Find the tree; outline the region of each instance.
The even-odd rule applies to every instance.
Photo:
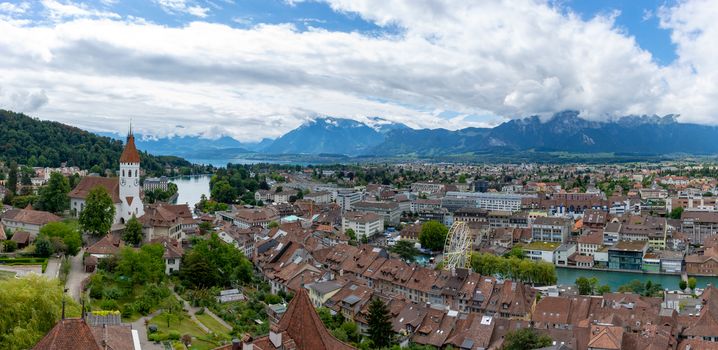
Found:
[[[213,184],[211,190],[211,198],[216,201],[222,203],[232,203],[236,200],[237,195],[234,189],[227,180],[220,180]]]
[[[610,286],[606,285],[602,285],[597,289],[596,293],[597,295],[601,295],[601,296],[607,293],[610,293],[611,291],[611,290]]]
[[[688,286],[691,290],[695,290],[695,289],[697,285],[697,281],[695,277],[690,277],[687,282]]]
[[[678,207],[673,209],[672,209],[669,215],[671,219],[681,219],[682,214],[684,210],[684,208],[682,207]]]
[[[380,348],[389,346],[392,342],[394,334],[388,308],[382,300],[378,298],[371,301],[368,308],[369,313],[367,321],[369,329],[368,330],[369,337],[372,341],[375,348]]]
[[[44,236],[40,236],[35,242],[35,254],[38,256],[43,257],[45,258],[50,256],[53,252],[53,248],[51,243],[49,239],[48,238]]]
[[[526,254],[520,246],[513,246],[510,251],[504,254],[504,258],[515,257],[519,259],[523,259],[526,258]]]
[[[422,226],[421,231],[419,236],[419,240],[422,246],[423,247],[434,251],[442,249],[444,246],[448,232],[448,228],[440,222],[436,221],[426,221]]]
[[[54,171],[50,176],[48,183],[39,190],[39,208],[43,210],[55,213],[61,213],[70,208],[70,200],[68,194],[71,191],[68,179],[60,173]]]
[[[7,240],[3,242],[5,252],[14,252],[16,249],[17,251],[17,244],[15,241],[9,240]]]
[[[356,234],[354,230],[350,228],[349,228],[345,230],[345,234],[351,239],[349,240],[356,240]]]
[[[51,279],[41,276],[31,274],[22,278],[12,278],[5,280],[0,280],[0,310],[4,311],[0,315],[0,349],[30,349],[52,328],[61,317],[63,298],[66,303],[66,317],[78,317],[80,313],[80,306],[70,298],[65,296],[62,286],[57,279]]]
[[[681,279],[679,282],[679,288],[680,290],[684,290],[686,289],[688,285],[686,280]]]
[[[552,345],[552,339],[546,335],[539,335],[535,330],[528,328],[523,328],[517,330],[511,331],[506,334],[504,338],[504,342],[502,348],[504,350],[527,350],[545,347]]]
[[[229,287],[234,285],[239,282],[249,282],[253,275],[251,262],[237,249],[221,240],[214,232],[208,239],[197,239],[193,240],[193,249],[183,257],[182,264],[183,268],[180,271],[180,278],[185,285],[194,288],[200,288],[204,287],[208,288],[216,286],[223,287]]]
[[[279,223],[276,221],[272,221],[268,224],[268,228],[272,229],[275,228],[279,227]]]
[[[16,194],[18,181],[17,163],[13,162],[11,162],[9,166],[10,167],[8,175],[8,178],[6,182],[6,186],[10,191],[13,195]]]
[[[401,258],[408,262],[412,262],[415,260],[416,256],[420,254],[420,251],[415,247],[413,242],[406,240],[399,240],[395,245],[390,248],[390,251],[396,254]]]
[[[80,251],[82,244],[82,238],[80,233],[77,229],[76,226],[68,223],[60,222],[53,222],[47,224],[40,229],[39,236],[42,237],[44,236],[50,238],[51,242],[57,239],[62,243],[64,249],[55,249],[56,252],[60,251],[68,255],[74,256]],[[61,246],[57,245],[54,247],[57,248]]]
[[[136,246],[142,241],[143,236],[142,229],[142,225],[137,218],[133,215],[126,223],[123,235],[123,240],[129,244]]]
[[[164,247],[160,244],[145,244],[138,250],[128,247],[123,248],[119,255],[116,271],[122,276],[126,277],[125,281],[132,285],[139,285],[153,283],[160,283],[165,277],[165,268],[163,256],[164,252]]]
[[[96,236],[101,236],[108,233],[112,225],[115,214],[115,207],[111,197],[104,187],[98,186],[90,190],[85,202],[85,207],[80,215],[79,222],[81,227],[84,231]]]
[[[593,295],[597,289],[598,281],[596,277],[587,278],[582,276],[576,279],[576,284],[579,290],[579,294],[584,295]]]

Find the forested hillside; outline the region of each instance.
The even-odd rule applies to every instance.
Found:
[[[4,110],[0,110],[0,161],[9,162],[13,161],[31,166],[47,166],[54,167],[59,166],[63,162],[67,162],[68,166],[77,166],[84,169],[102,170],[118,168],[118,160],[123,149],[123,143],[107,137],[103,137],[81,129],[56,122],[39,120],[22,114]],[[192,167],[191,163],[181,158],[172,156],[155,156],[140,151],[142,166],[149,174],[161,174],[166,164],[175,167]]]

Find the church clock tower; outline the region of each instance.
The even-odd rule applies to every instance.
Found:
[[[135,145],[134,136],[130,129],[124,149],[120,158],[120,163],[119,196],[122,203],[119,215],[121,223],[126,223],[133,215],[138,218],[144,215],[144,208],[140,196],[140,157]]]

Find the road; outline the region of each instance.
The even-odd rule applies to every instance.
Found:
[[[149,320],[161,313],[160,309],[149,315],[141,318],[131,323],[132,329],[137,329],[141,347],[144,350],[164,350],[164,348],[161,344],[157,344],[148,340],[147,331],[145,324],[145,319]]]
[[[70,258],[71,268],[67,279],[66,286],[68,290],[69,295],[76,301],[80,302],[81,290],[82,281],[91,274],[84,272],[84,267],[82,259],[84,252],[84,248],[75,256]]]
[[[51,278],[58,278],[59,276],[60,265],[62,260],[62,258],[58,258],[54,256],[53,256],[48,259],[48,264],[45,271],[43,275],[48,277]]]

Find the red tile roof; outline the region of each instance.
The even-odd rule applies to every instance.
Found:
[[[120,163],[140,163],[140,157],[134,142],[134,134],[129,134],[127,138],[126,144],[120,158]]]
[[[94,176],[89,176],[87,177],[83,177],[78,185],[69,193],[69,197],[72,198],[85,199],[91,190],[98,186],[103,187],[107,190],[114,203],[120,203],[121,201],[119,197],[119,180],[117,177],[109,178]]]
[[[51,222],[56,222],[61,220],[61,218],[51,213],[43,211],[34,210],[30,208],[31,209],[12,209],[6,212],[1,217],[6,220],[10,220],[29,224],[40,225],[44,225]]]

